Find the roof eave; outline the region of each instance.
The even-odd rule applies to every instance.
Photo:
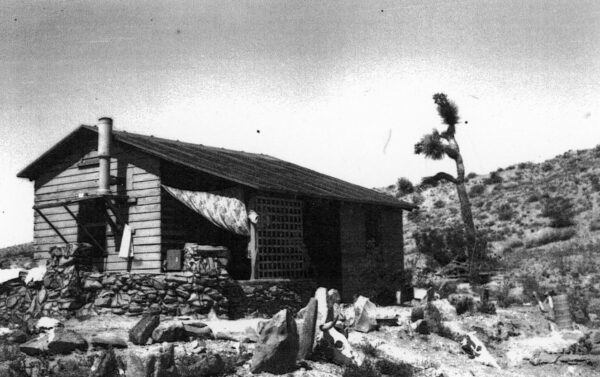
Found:
[[[26,178],[30,180],[33,180],[37,178],[35,171],[38,164],[50,155],[55,151],[63,144],[81,130],[84,129],[92,129],[90,126],[80,125],[56,143],[50,148],[29,164],[24,168],[18,172],[16,176],[19,178]]]

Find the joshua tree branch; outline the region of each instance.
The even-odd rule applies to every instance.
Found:
[[[447,181],[456,184],[458,180],[451,175],[447,173],[443,172],[439,172],[433,176],[425,177],[421,180],[423,184],[427,184],[436,183],[442,180],[446,180]]]

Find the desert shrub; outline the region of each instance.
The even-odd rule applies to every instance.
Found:
[[[534,164],[531,162],[522,162],[517,165],[518,169],[524,169],[532,167]]]
[[[469,180],[474,178],[477,177],[477,174],[473,172],[471,172],[467,174],[466,179]]]
[[[379,357],[380,352],[377,346],[375,346],[369,342],[365,340],[358,345],[358,349],[364,353],[367,357],[375,358]]]
[[[390,250],[377,246],[372,242],[367,242],[366,252],[360,256],[357,262],[352,267],[352,274],[357,277],[360,289],[357,293],[370,298],[375,303],[381,305],[391,305],[395,303],[396,295],[396,291],[400,290],[404,284],[403,274],[399,267],[403,265],[402,257],[402,253],[398,253],[394,250]]]
[[[595,192],[596,192],[600,191],[600,180],[598,176],[594,174],[593,174],[589,176],[589,178],[592,190]]]
[[[574,210],[574,206],[571,199],[558,196],[556,197],[550,197],[544,201],[542,211],[542,216],[547,217],[551,219],[551,226],[557,228],[570,226],[574,224],[573,218],[575,214]]]
[[[443,200],[439,199],[440,200],[436,200],[433,205],[435,206],[433,207],[440,209],[438,208],[442,208],[444,207],[446,203]]]
[[[383,374],[388,376],[401,377],[410,377],[415,374],[416,368],[409,364],[402,362],[395,362],[385,359],[381,359],[376,361],[375,366],[378,371]]]
[[[540,291],[540,286],[538,281],[536,277],[531,275],[525,275],[520,278],[522,287],[523,287],[523,292],[525,296],[532,297],[534,292],[539,293]]]
[[[600,219],[595,219],[590,222],[590,226],[589,227],[590,231],[593,231],[600,230]]]
[[[547,172],[553,170],[554,166],[552,163],[548,162],[544,162],[541,167],[541,169],[543,172]]]
[[[572,238],[577,232],[575,228],[564,228],[560,229],[545,229],[527,237],[524,242],[526,248],[531,248],[540,246],[555,242],[568,240]]]
[[[497,184],[502,182],[503,180],[501,176],[496,172],[492,172],[488,178],[484,180],[484,182],[486,185]]]
[[[527,203],[531,203],[536,202],[540,200],[540,195],[536,193],[534,193],[530,195],[526,200]]]
[[[498,219],[502,221],[507,221],[512,219],[514,215],[514,211],[509,203],[503,203],[498,207],[496,211],[498,216]]]
[[[426,228],[414,232],[413,237],[416,243],[417,249],[420,253],[430,256],[440,265],[445,266],[453,260],[461,262],[467,260],[470,251],[472,250],[473,246],[469,245],[462,224],[458,224],[443,228]],[[480,234],[475,246],[476,252],[484,253],[487,246],[486,236]]]
[[[514,304],[522,304],[522,302],[516,297],[510,294],[511,286],[509,282],[503,281],[500,285],[499,289],[497,293],[497,305],[503,308],[506,308]]]
[[[600,157],[600,145],[597,145],[594,149],[593,151],[595,156],[596,157]]]
[[[418,222],[420,219],[420,210],[419,212],[418,208],[407,213],[407,219],[414,222]]]
[[[414,192],[414,186],[410,180],[404,177],[402,177],[397,180],[396,186],[398,191],[398,195],[400,196],[404,196],[408,194],[410,194]]]
[[[422,203],[426,200],[425,199],[420,193],[413,193],[412,198],[411,196],[412,203],[418,206],[419,205],[424,204]]]
[[[345,367],[343,371],[342,377],[381,377],[381,373],[379,371],[375,366],[370,360],[365,360],[360,367],[354,364],[350,364]]]
[[[472,197],[476,197],[482,194],[485,190],[485,186],[480,184],[476,184],[471,187],[469,191],[469,196]]]

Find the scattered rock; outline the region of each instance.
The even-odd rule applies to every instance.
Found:
[[[199,327],[189,324],[184,323],[184,329],[187,334],[187,336],[191,336],[195,338],[202,339],[213,339],[216,337],[215,336],[212,331],[208,326]]]
[[[86,279],[84,283],[83,288],[87,290],[99,290],[103,288],[103,284],[98,281],[91,279]]]
[[[252,373],[265,372],[280,374],[285,373],[294,369],[296,365],[296,357],[299,349],[298,336],[295,320],[286,308],[273,316],[273,318],[264,326],[259,335],[259,339],[254,351],[254,355],[252,359],[250,369]]]
[[[186,330],[182,321],[178,320],[171,320],[162,322],[156,327],[152,333],[152,339],[156,342],[173,342],[187,340],[188,338],[188,334]]]
[[[501,369],[494,358],[489,352],[483,343],[476,337],[474,333],[470,333],[465,336],[461,342],[461,348],[468,354],[476,360],[485,365],[491,366],[496,368]]]
[[[157,327],[160,323],[160,317],[157,315],[149,315],[143,317],[129,332],[129,340],[135,344],[140,345],[145,345],[151,336],[153,332]]]
[[[354,303],[355,319],[353,327],[357,331],[366,333],[377,329],[377,321],[375,317],[375,313],[376,307],[369,299],[363,296],[359,296]]]
[[[91,344],[96,347],[107,348],[111,347],[114,348],[127,348],[127,342],[115,334],[111,333],[105,333],[96,335],[91,338]]]
[[[60,328],[52,330],[54,331],[49,334],[48,351],[52,354],[67,354],[76,350],[87,351],[88,345],[84,338],[76,332],[72,330],[67,330]]]
[[[441,316],[440,321],[452,321],[457,319],[457,312],[455,307],[451,305],[447,299],[443,299],[439,300],[433,300],[426,306],[425,311],[425,318],[428,314],[427,311],[431,312],[434,307]]]
[[[145,352],[138,354],[133,351],[125,355],[125,377],[180,377],[180,374],[175,364],[174,357],[174,345],[166,344],[154,346]]]
[[[412,324],[414,331],[415,331],[420,334],[425,335],[429,335],[431,332],[428,325],[427,321],[421,319],[416,321],[416,322]]]
[[[29,377],[21,363],[17,361],[5,361],[0,363],[0,377]]]
[[[414,322],[418,321],[419,320],[424,319],[424,306],[416,306],[412,308],[411,313],[411,321]]]
[[[315,298],[311,298],[307,306],[302,309],[304,320],[301,326],[299,337],[299,351],[297,357],[298,360],[303,360],[312,352],[314,344],[317,315],[317,302]]]
[[[205,355],[200,355],[200,359],[192,365],[188,367],[189,374],[193,376],[217,376],[223,373],[225,368],[225,364],[221,357],[217,354],[207,354]]]
[[[35,338],[28,341],[24,343],[19,346],[20,351],[30,356],[37,356],[46,353],[48,350],[48,334],[41,334]]]
[[[46,330],[62,326],[62,323],[58,320],[53,318],[47,317],[43,317],[38,320],[36,327],[39,330]]]
[[[104,351],[99,354],[95,359],[90,372],[89,377],[110,377],[119,376],[119,370],[117,360],[113,349],[109,349],[108,351]]]

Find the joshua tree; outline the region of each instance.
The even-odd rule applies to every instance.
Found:
[[[446,156],[454,160],[457,168],[457,173],[456,177],[444,172],[437,173],[433,176],[423,178],[423,184],[435,184],[441,180],[445,180],[454,183],[456,187],[460,203],[461,214],[465,229],[465,234],[469,243],[474,248],[476,237],[476,232],[471,210],[471,206],[465,186],[465,170],[463,160],[455,137],[456,129],[456,124],[459,123],[458,108],[455,103],[449,100],[445,93],[438,93],[433,96],[434,103],[437,105],[437,110],[444,123],[447,127],[445,131],[440,133],[437,129],[433,129],[432,133],[424,135],[420,141],[416,143],[414,150],[416,154],[422,154],[426,157],[435,160],[441,160]],[[469,256],[472,262],[474,249],[469,254]]]

